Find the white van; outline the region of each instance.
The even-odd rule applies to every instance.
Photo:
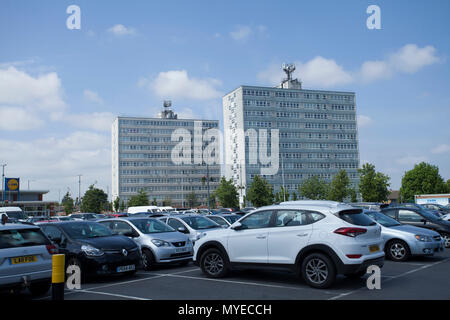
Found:
[[[170,206],[165,206],[163,207],[159,207],[159,209],[163,212],[172,212],[176,210],[172,207]]]
[[[22,211],[20,207],[0,207],[0,215],[5,212],[8,217],[8,222],[12,223],[16,222],[25,222],[28,218],[26,214]]]
[[[162,211],[156,206],[136,206],[134,207],[130,207],[127,209],[127,213],[131,214],[140,213],[159,213]]]

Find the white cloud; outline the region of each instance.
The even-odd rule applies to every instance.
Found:
[[[373,121],[370,117],[363,115],[359,115],[357,118],[358,127],[361,128],[369,126],[373,123]]]
[[[28,112],[24,109],[19,107],[0,107],[0,130],[9,131],[20,131],[31,130],[39,128],[43,126],[44,122],[32,113]]]
[[[422,162],[428,162],[428,158],[425,156],[416,156],[408,155],[399,158],[395,161],[399,164],[404,165],[408,165],[412,166],[416,164],[418,164]]]
[[[67,191],[67,187],[71,187],[73,196],[78,196],[78,188],[76,175],[82,174],[82,193],[87,189],[88,185],[97,180],[102,188],[110,184],[111,158],[111,143],[109,135],[80,131],[76,131],[67,136],[59,138],[55,137],[23,141],[8,140],[0,139],[0,150],[2,150],[2,158],[8,165],[8,175],[19,176],[24,179],[29,178],[36,180],[33,184],[33,188],[46,189],[50,188],[54,193],[45,199],[55,200],[58,198],[58,189],[61,189],[61,196]]]
[[[389,61],[391,66],[402,72],[407,73],[414,73],[426,66],[439,62],[441,60],[435,55],[436,49],[432,46],[428,46],[420,48],[415,44],[407,44],[398,51],[391,56]]]
[[[249,38],[253,31],[252,30],[249,26],[237,26],[234,31],[230,32],[230,34],[231,38],[237,41],[244,41]]]
[[[339,65],[332,59],[328,59],[318,56],[304,64],[297,64],[297,68],[298,72],[301,76],[301,79],[310,86],[316,86],[329,87],[346,84],[352,82],[352,77],[343,67]]]
[[[297,70],[296,72],[304,83],[308,86],[315,87],[333,87],[353,83],[360,81],[366,83],[378,80],[390,78],[397,73],[405,73],[412,74],[427,66],[440,62],[442,60],[436,56],[436,50],[433,46],[428,46],[421,48],[414,44],[409,44],[404,46],[383,60],[369,61],[363,62],[360,68],[355,71],[346,70],[333,59],[317,56],[305,63],[300,62],[296,62]],[[281,63],[278,65],[271,65],[257,75],[259,79],[274,85],[279,83],[285,77],[281,69]]]
[[[6,69],[0,69],[0,105],[10,105],[26,107],[31,110],[37,110],[51,112],[59,112],[67,108],[62,97],[62,93],[61,82],[57,74],[53,72],[34,77],[22,71],[18,70],[14,67],[10,67]]]
[[[136,34],[136,30],[134,28],[130,27],[125,27],[125,26],[121,24],[117,24],[112,27],[108,29],[108,33],[109,32],[117,36],[135,35]]]
[[[296,67],[296,74],[298,74],[303,82],[308,86],[315,87],[331,87],[346,84],[353,81],[352,75],[339,65],[332,59],[328,59],[318,56],[305,63],[297,62],[295,63]],[[286,76],[281,67],[281,64],[278,65],[272,64],[265,70],[258,74],[258,78],[263,81],[270,83],[273,85],[279,84]]]
[[[84,90],[83,94],[86,99],[92,102],[99,104],[103,104],[104,102],[102,98],[100,97],[98,93],[90,90],[85,89],[87,90]]]
[[[438,154],[449,153],[450,151],[450,145],[446,144],[442,144],[438,146],[434,148],[433,148],[431,152],[434,154]]]
[[[151,81],[149,86],[158,96],[169,99],[174,98],[184,98],[196,100],[207,100],[217,98],[223,95],[216,88],[222,84],[221,80],[214,79],[204,79],[190,78],[186,70],[172,70],[174,71],[161,72],[155,80]],[[145,82],[141,79],[138,84],[145,84]]]
[[[363,82],[369,82],[377,80],[384,79],[388,78],[392,76],[392,72],[390,68],[388,63],[384,61],[365,61],[361,67],[360,76]]]

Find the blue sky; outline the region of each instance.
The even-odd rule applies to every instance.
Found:
[[[78,193],[77,174],[83,174],[82,192],[92,183],[105,189],[111,186],[110,121],[116,115],[153,116],[160,108],[163,99],[172,99],[175,110],[182,116],[222,120],[221,96],[240,85],[275,85],[281,75],[280,68],[281,62],[295,62],[297,66],[296,76],[302,79],[304,88],[354,91],[357,97],[361,160],[374,163],[377,169],[390,175],[393,188],[399,188],[403,172],[423,160],[439,166],[441,175],[450,180],[450,127],[447,120],[450,113],[449,23],[446,15],[450,12],[450,1],[440,1],[230,1],[39,1],[3,0],[0,4],[0,163],[7,162],[6,175],[22,177],[23,189],[29,179],[32,188],[50,189],[47,199],[56,199],[69,189],[75,197]],[[67,30],[66,25],[66,8],[73,3],[81,8],[81,30]],[[370,30],[366,28],[367,7],[374,4],[381,8],[381,30]]]

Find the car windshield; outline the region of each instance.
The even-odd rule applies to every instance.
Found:
[[[6,213],[9,219],[21,219],[26,220],[27,218],[27,217],[23,212],[19,211],[10,211]]]
[[[195,230],[198,230],[215,228],[221,227],[219,225],[211,220],[201,216],[197,216],[199,217],[182,217],[181,219],[186,223],[192,228]]]
[[[68,223],[63,225],[62,227],[67,234],[72,238],[77,239],[83,239],[103,237],[111,236],[113,235],[110,229],[98,223],[92,222],[87,222],[83,223]]]
[[[41,230],[36,228],[37,229],[28,229],[8,230],[4,230],[0,231],[0,249],[12,248],[17,247],[25,247],[42,245],[46,245],[50,244],[49,240],[43,235]]]
[[[132,224],[136,226],[140,232],[144,233],[145,234],[162,233],[167,232],[175,232],[176,230],[162,222],[158,220],[154,219],[139,219],[135,220],[131,220]]]
[[[423,210],[419,210],[419,213],[425,218],[433,221],[436,220],[441,220],[442,218],[441,216],[436,214],[435,212],[429,210],[425,210],[425,209]]]
[[[224,217],[228,222],[232,224],[241,218],[241,216],[224,216]]]
[[[344,210],[339,212],[339,217],[343,220],[351,224],[361,226],[369,226],[376,225],[376,224],[373,220],[363,213],[361,209],[354,209],[352,210]]]
[[[365,214],[366,214],[375,221],[385,227],[390,227],[402,225],[394,219],[391,218],[381,213],[372,211],[370,212],[365,212]]]

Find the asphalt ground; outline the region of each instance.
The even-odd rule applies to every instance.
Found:
[[[245,270],[232,272],[228,277],[221,279],[212,279],[205,276],[200,269],[192,264],[184,267],[168,266],[160,267],[152,271],[139,270],[134,276],[110,277],[90,280],[82,285],[81,290],[65,290],[65,300],[351,300],[355,299],[362,300],[450,300],[450,248],[444,251],[432,257],[417,257],[402,263],[386,260],[385,264],[381,271],[381,290],[369,290],[366,285],[368,275],[362,278],[352,279],[339,276],[334,286],[325,290],[314,289],[306,285],[301,279],[290,273],[285,272]],[[31,299],[30,293],[26,290],[19,294],[0,297],[4,299]],[[51,300],[50,292],[38,300]]]

